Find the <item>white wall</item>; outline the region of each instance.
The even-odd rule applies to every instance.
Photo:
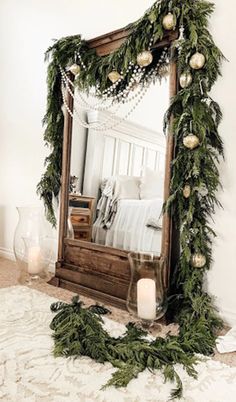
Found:
[[[0,249],[11,250],[14,230],[17,220],[15,205],[37,202],[35,188],[43,169],[43,161],[47,151],[43,148],[41,120],[45,110],[46,92],[46,67],[43,62],[43,54],[53,38],[80,33],[87,39],[123,26],[136,19],[152,4],[153,0],[142,0],[131,2],[124,0],[101,0],[96,2],[91,0],[0,0],[0,48],[1,54],[0,73],[1,77],[0,122]],[[236,324],[236,301],[235,295],[236,272],[236,161],[235,154],[236,138],[235,97],[236,90],[234,82],[236,56],[233,38],[236,34],[235,14],[236,8],[234,0],[228,0],[227,5],[221,0],[216,0],[216,11],[212,20],[212,30],[216,41],[231,62],[223,64],[223,78],[219,80],[213,91],[214,96],[222,106],[224,117],[220,130],[225,142],[226,154],[226,163],[221,166],[222,179],[224,191],[219,194],[225,210],[217,211],[215,225],[218,235],[214,248],[214,266],[208,277],[209,290],[216,296],[216,301],[223,315]]]

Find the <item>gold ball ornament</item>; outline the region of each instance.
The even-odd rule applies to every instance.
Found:
[[[203,268],[206,264],[206,258],[203,254],[199,253],[196,253],[192,255],[191,260],[191,265],[195,268]]]
[[[183,143],[186,148],[187,148],[192,150],[198,146],[199,146],[200,142],[198,137],[197,136],[193,134],[190,134],[185,137],[184,136]]]
[[[183,189],[183,195],[186,199],[190,197],[191,193],[191,186],[189,184],[185,184],[184,188]]]
[[[175,27],[176,23],[175,16],[171,13],[170,12],[165,16],[164,17],[162,23],[164,29],[167,30],[173,30]]]
[[[79,74],[81,70],[81,67],[79,65],[75,64],[73,64],[73,65],[69,67],[69,71],[74,75],[75,75],[75,76]]]
[[[189,64],[192,69],[198,70],[202,68],[203,68],[204,65],[206,60],[204,55],[202,53],[196,52],[196,53],[192,55],[190,59]]]
[[[141,67],[145,67],[151,64],[153,60],[153,57],[151,51],[147,50],[146,50],[137,55],[137,64]]]
[[[179,80],[180,85],[182,88],[186,88],[191,85],[192,81],[192,75],[190,73],[186,72],[185,72],[181,74]]]
[[[109,80],[113,83],[116,83],[121,77],[121,76],[117,71],[113,71],[109,73],[108,76]]]

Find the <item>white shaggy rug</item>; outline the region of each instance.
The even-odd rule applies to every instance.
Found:
[[[155,375],[147,370],[140,374],[137,379],[131,381],[127,388],[117,390],[113,387],[103,391],[99,390],[108,380],[115,369],[108,363],[103,365],[96,363],[89,358],[84,357],[75,360],[62,358],[55,359],[52,355],[53,342],[51,338],[50,322],[53,316],[50,310],[50,305],[55,299],[37,291],[21,286],[0,289],[0,401],[5,402],[143,402],[168,402],[172,386],[168,383],[164,384],[163,377],[158,371]],[[184,398],[180,401],[191,402],[236,402],[236,368],[231,368],[221,363],[209,359],[196,366],[199,373],[198,381],[190,378],[180,366],[176,368],[183,382],[184,390]],[[125,329],[122,325],[105,318],[107,329],[114,335],[120,334]]]

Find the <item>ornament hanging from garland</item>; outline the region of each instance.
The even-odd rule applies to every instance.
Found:
[[[76,75],[80,74],[81,70],[81,67],[75,63],[67,69],[75,76],[78,76]]]
[[[183,195],[186,199],[190,197],[191,193],[191,186],[189,184],[185,184],[184,188],[183,189]]]
[[[189,64],[192,69],[198,70],[203,68],[205,64],[205,57],[202,53],[196,52],[196,53],[192,55],[190,59]]]
[[[198,137],[195,135],[191,133],[192,134],[188,134],[185,138],[184,136],[183,142],[184,146],[189,149],[192,150],[199,146],[200,142]]]
[[[122,76],[118,73],[120,72],[114,71],[113,71],[109,73],[108,76],[109,80],[113,83],[116,83],[121,77]]]
[[[191,265],[195,268],[203,268],[206,264],[206,258],[203,254],[199,253],[196,253],[192,255],[191,260]]]
[[[170,12],[165,16],[164,17],[162,23],[164,29],[167,30],[174,30],[176,25],[176,20],[174,15]]]
[[[181,74],[179,80],[180,85],[183,89],[186,88],[190,86],[192,82],[192,77],[191,73],[187,72],[185,72]]]
[[[152,51],[146,50],[144,51],[143,51],[137,55],[137,64],[141,67],[145,67],[149,66],[152,62],[153,60],[153,56],[151,52]]]

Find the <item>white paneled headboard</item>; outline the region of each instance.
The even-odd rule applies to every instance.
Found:
[[[166,145],[166,140],[164,135],[131,122],[126,121],[109,130],[101,131],[96,131],[91,128],[88,131],[87,145],[85,161],[85,171],[83,185],[83,194],[97,197],[100,184],[103,179],[108,177],[118,175],[141,176],[143,167],[149,167],[154,170],[164,172]],[[109,113],[88,112],[88,120],[89,124],[109,118]]]

